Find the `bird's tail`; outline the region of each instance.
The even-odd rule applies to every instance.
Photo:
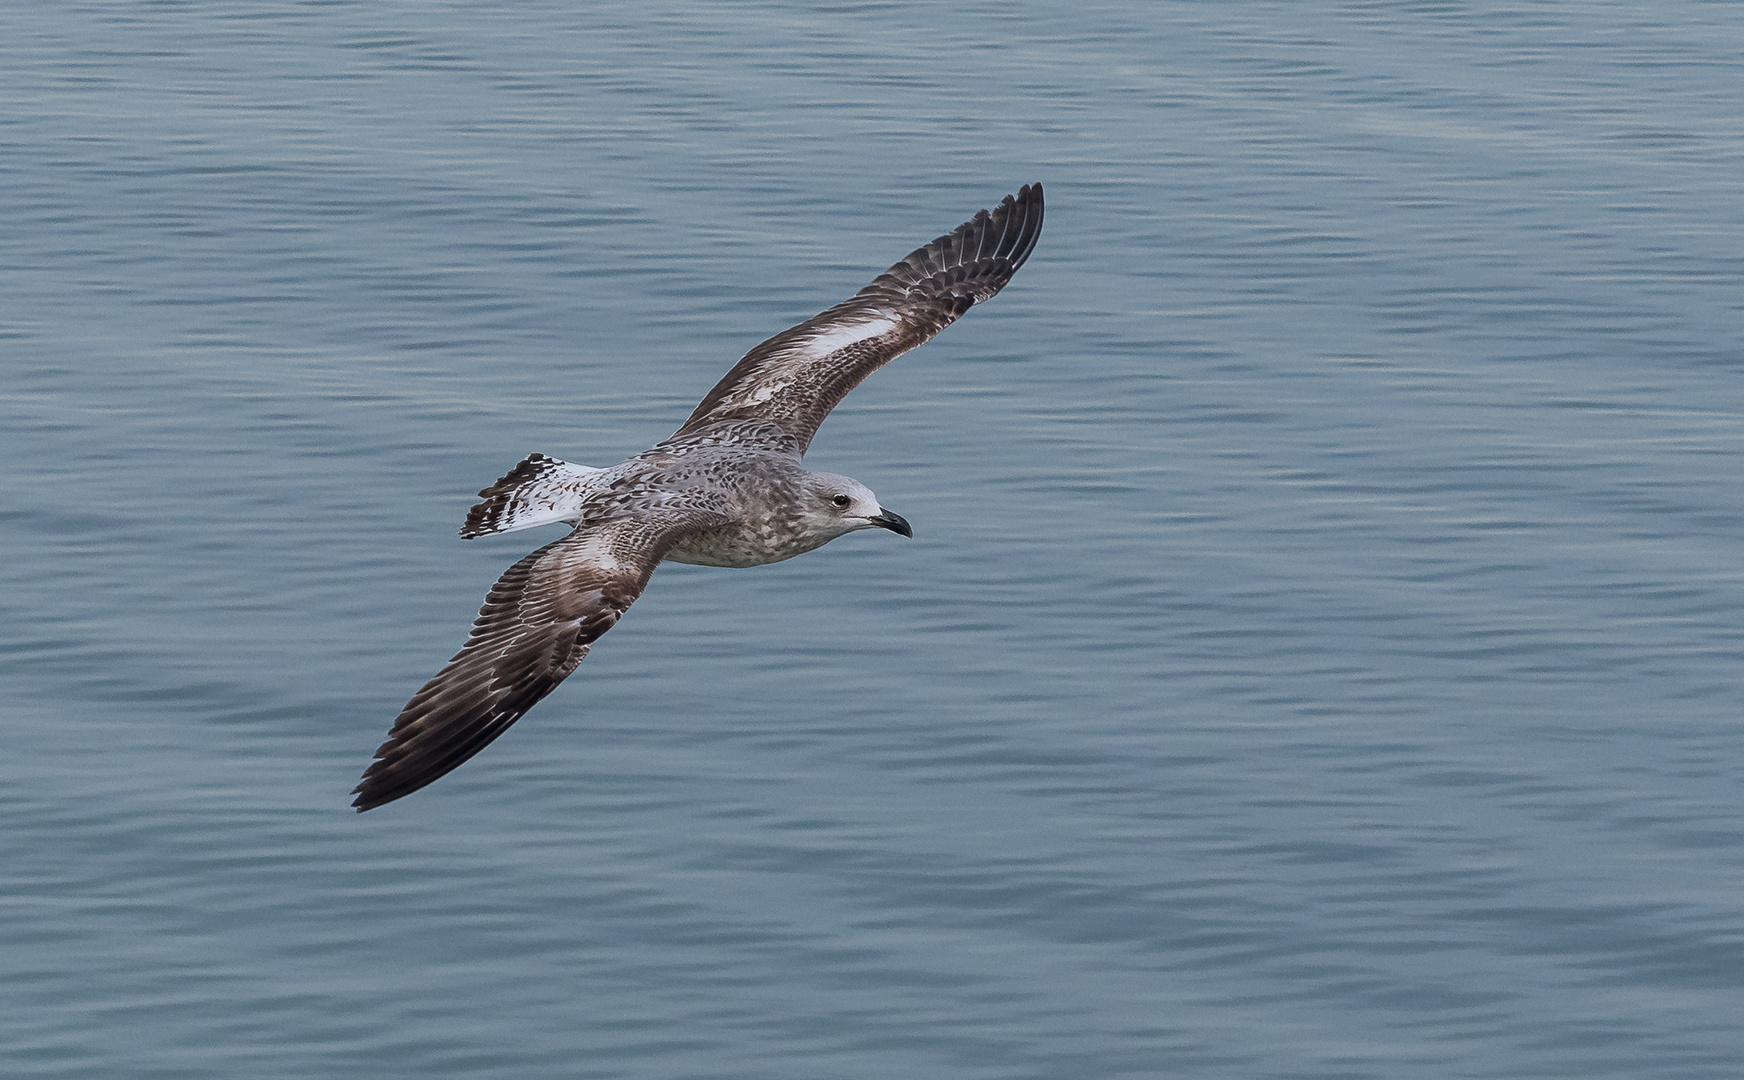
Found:
[[[490,486],[479,491],[482,501],[472,507],[460,532],[461,537],[469,539],[495,533],[510,532],[555,522],[576,520],[583,504],[593,488],[592,480],[606,470],[564,462],[535,452]]]

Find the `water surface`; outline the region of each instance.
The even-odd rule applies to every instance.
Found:
[[[1722,4],[1043,4],[249,5],[215,2],[11,6],[0,23],[0,674],[7,704],[0,767],[0,1021],[11,1075],[70,1077],[1160,1077],[1736,1077],[1744,1060],[1744,692],[1744,300],[1744,24]],[[822,430],[808,462],[858,477],[915,524],[916,540],[858,533],[794,562],[742,572],[671,565],[568,683],[485,754],[423,793],[358,818],[345,796],[404,699],[453,651],[494,576],[556,530],[463,543],[454,536],[472,494],[530,451],[607,465],[666,435],[745,348],[849,294],[892,260],[1031,179],[1048,185],[1048,222],[1038,252],[1004,294],[859,388]]]

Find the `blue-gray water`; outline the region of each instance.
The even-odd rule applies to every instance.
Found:
[[[1744,1067],[1744,18],[1734,4],[1483,3],[243,4],[7,4],[0,21],[0,1042],[6,1075],[93,1078],[487,1077],[542,1078],[1727,1078]],[[422,793],[359,818],[346,795],[401,703],[452,652],[496,573],[557,530],[463,542],[454,534],[473,493],[531,450],[606,465],[666,435],[743,349],[849,294],[892,260],[1031,179],[1048,185],[1048,222],[1037,253],[1005,293],[859,388],[825,426],[808,462],[858,477],[915,524],[916,540],[860,533],[793,562],[746,572],[670,566],[570,681],[482,756]]]

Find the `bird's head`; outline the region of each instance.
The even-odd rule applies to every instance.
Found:
[[[862,529],[883,528],[907,537],[912,537],[912,530],[905,519],[884,509],[872,491],[854,479],[836,474],[819,472],[807,474],[804,514],[811,528],[832,538]]]

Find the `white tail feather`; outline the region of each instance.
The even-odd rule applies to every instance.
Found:
[[[606,470],[561,461],[542,454],[532,454],[492,485],[478,492],[483,501],[471,508],[459,535],[468,539],[490,534],[516,531],[551,523],[576,520],[592,488],[591,480]]]

